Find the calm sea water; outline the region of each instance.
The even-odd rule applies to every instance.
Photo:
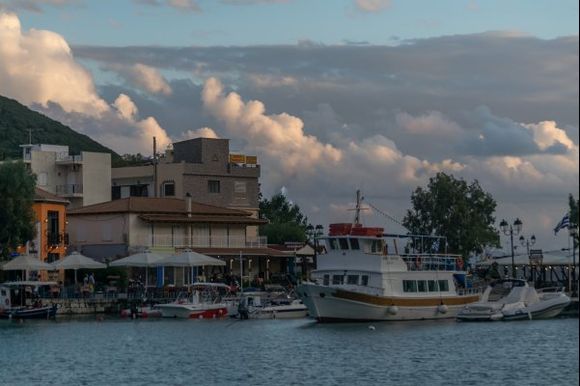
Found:
[[[15,385],[326,385],[579,385],[579,319],[486,323],[426,322],[394,322],[367,324],[320,325],[310,320],[191,321],[187,320],[130,320],[108,319],[101,321],[91,319],[13,322],[0,320],[0,384]]]

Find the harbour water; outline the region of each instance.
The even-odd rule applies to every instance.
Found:
[[[127,320],[106,318],[100,321],[93,318],[50,321],[0,321],[0,384],[15,385],[388,385],[579,385],[579,322],[577,318],[533,321],[484,323],[430,322],[399,322],[323,325],[309,319],[291,320]]]

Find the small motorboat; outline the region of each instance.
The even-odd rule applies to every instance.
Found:
[[[298,299],[294,299],[288,296],[271,298],[266,292],[247,292],[242,295],[238,309],[238,317],[242,319],[280,319],[303,318],[308,315],[308,308]]]
[[[129,318],[142,318],[161,317],[162,315],[161,310],[155,306],[151,307],[147,306],[138,306],[140,307],[129,308],[121,310],[120,317]]]
[[[206,319],[214,319],[224,317],[228,315],[228,305],[221,300],[220,290],[226,286],[220,283],[194,283],[191,288],[192,292],[190,296],[181,296],[174,302],[163,304],[159,304],[155,306],[161,313],[161,317],[168,318]]]
[[[38,294],[38,289],[41,287],[55,285],[58,283],[50,282],[19,281],[17,282],[8,282],[0,285],[0,319],[50,319],[55,317],[58,309],[57,304],[43,304]]]
[[[491,283],[484,292],[480,301],[466,306],[457,313],[457,320],[464,321],[488,321],[528,319],[543,319],[556,317],[568,306],[571,300],[563,291],[537,291],[524,280],[514,279],[503,279]]]

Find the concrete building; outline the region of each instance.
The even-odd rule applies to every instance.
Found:
[[[229,139],[197,138],[174,143],[172,149],[168,149],[156,164],[141,166],[113,168],[112,173],[112,200],[136,196],[149,197],[167,197],[184,198],[188,192],[194,201],[211,205],[244,210],[252,213],[254,217],[258,217],[258,204],[260,167],[255,156],[229,153]]]
[[[281,252],[268,248],[266,237],[259,237],[248,234],[247,229],[265,223],[265,220],[253,218],[248,212],[239,210],[198,203],[190,199],[134,197],[129,197],[108,202],[76,209],[68,212],[71,249],[78,250],[83,254],[99,260],[113,260],[146,249],[160,252],[173,253],[188,248],[200,253],[223,259],[226,263],[225,272],[220,270],[221,274],[229,273],[236,274],[240,271],[240,255],[243,262],[244,277],[249,278],[261,275],[265,278],[270,270],[279,269],[283,261],[273,261],[272,257],[286,257]],[[192,276],[185,275],[181,267],[166,271],[166,281],[184,284],[181,280]]]
[[[70,203],[70,209],[103,202],[110,201],[111,197],[111,157],[110,153],[82,152],[78,155],[70,155],[68,146],[39,144],[21,145],[23,154],[23,160],[37,177],[37,187],[60,197],[67,199]]]

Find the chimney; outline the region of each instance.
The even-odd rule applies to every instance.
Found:
[[[186,202],[187,216],[190,217],[192,216],[191,209],[192,211],[192,198],[190,193],[188,191],[186,194]]]

